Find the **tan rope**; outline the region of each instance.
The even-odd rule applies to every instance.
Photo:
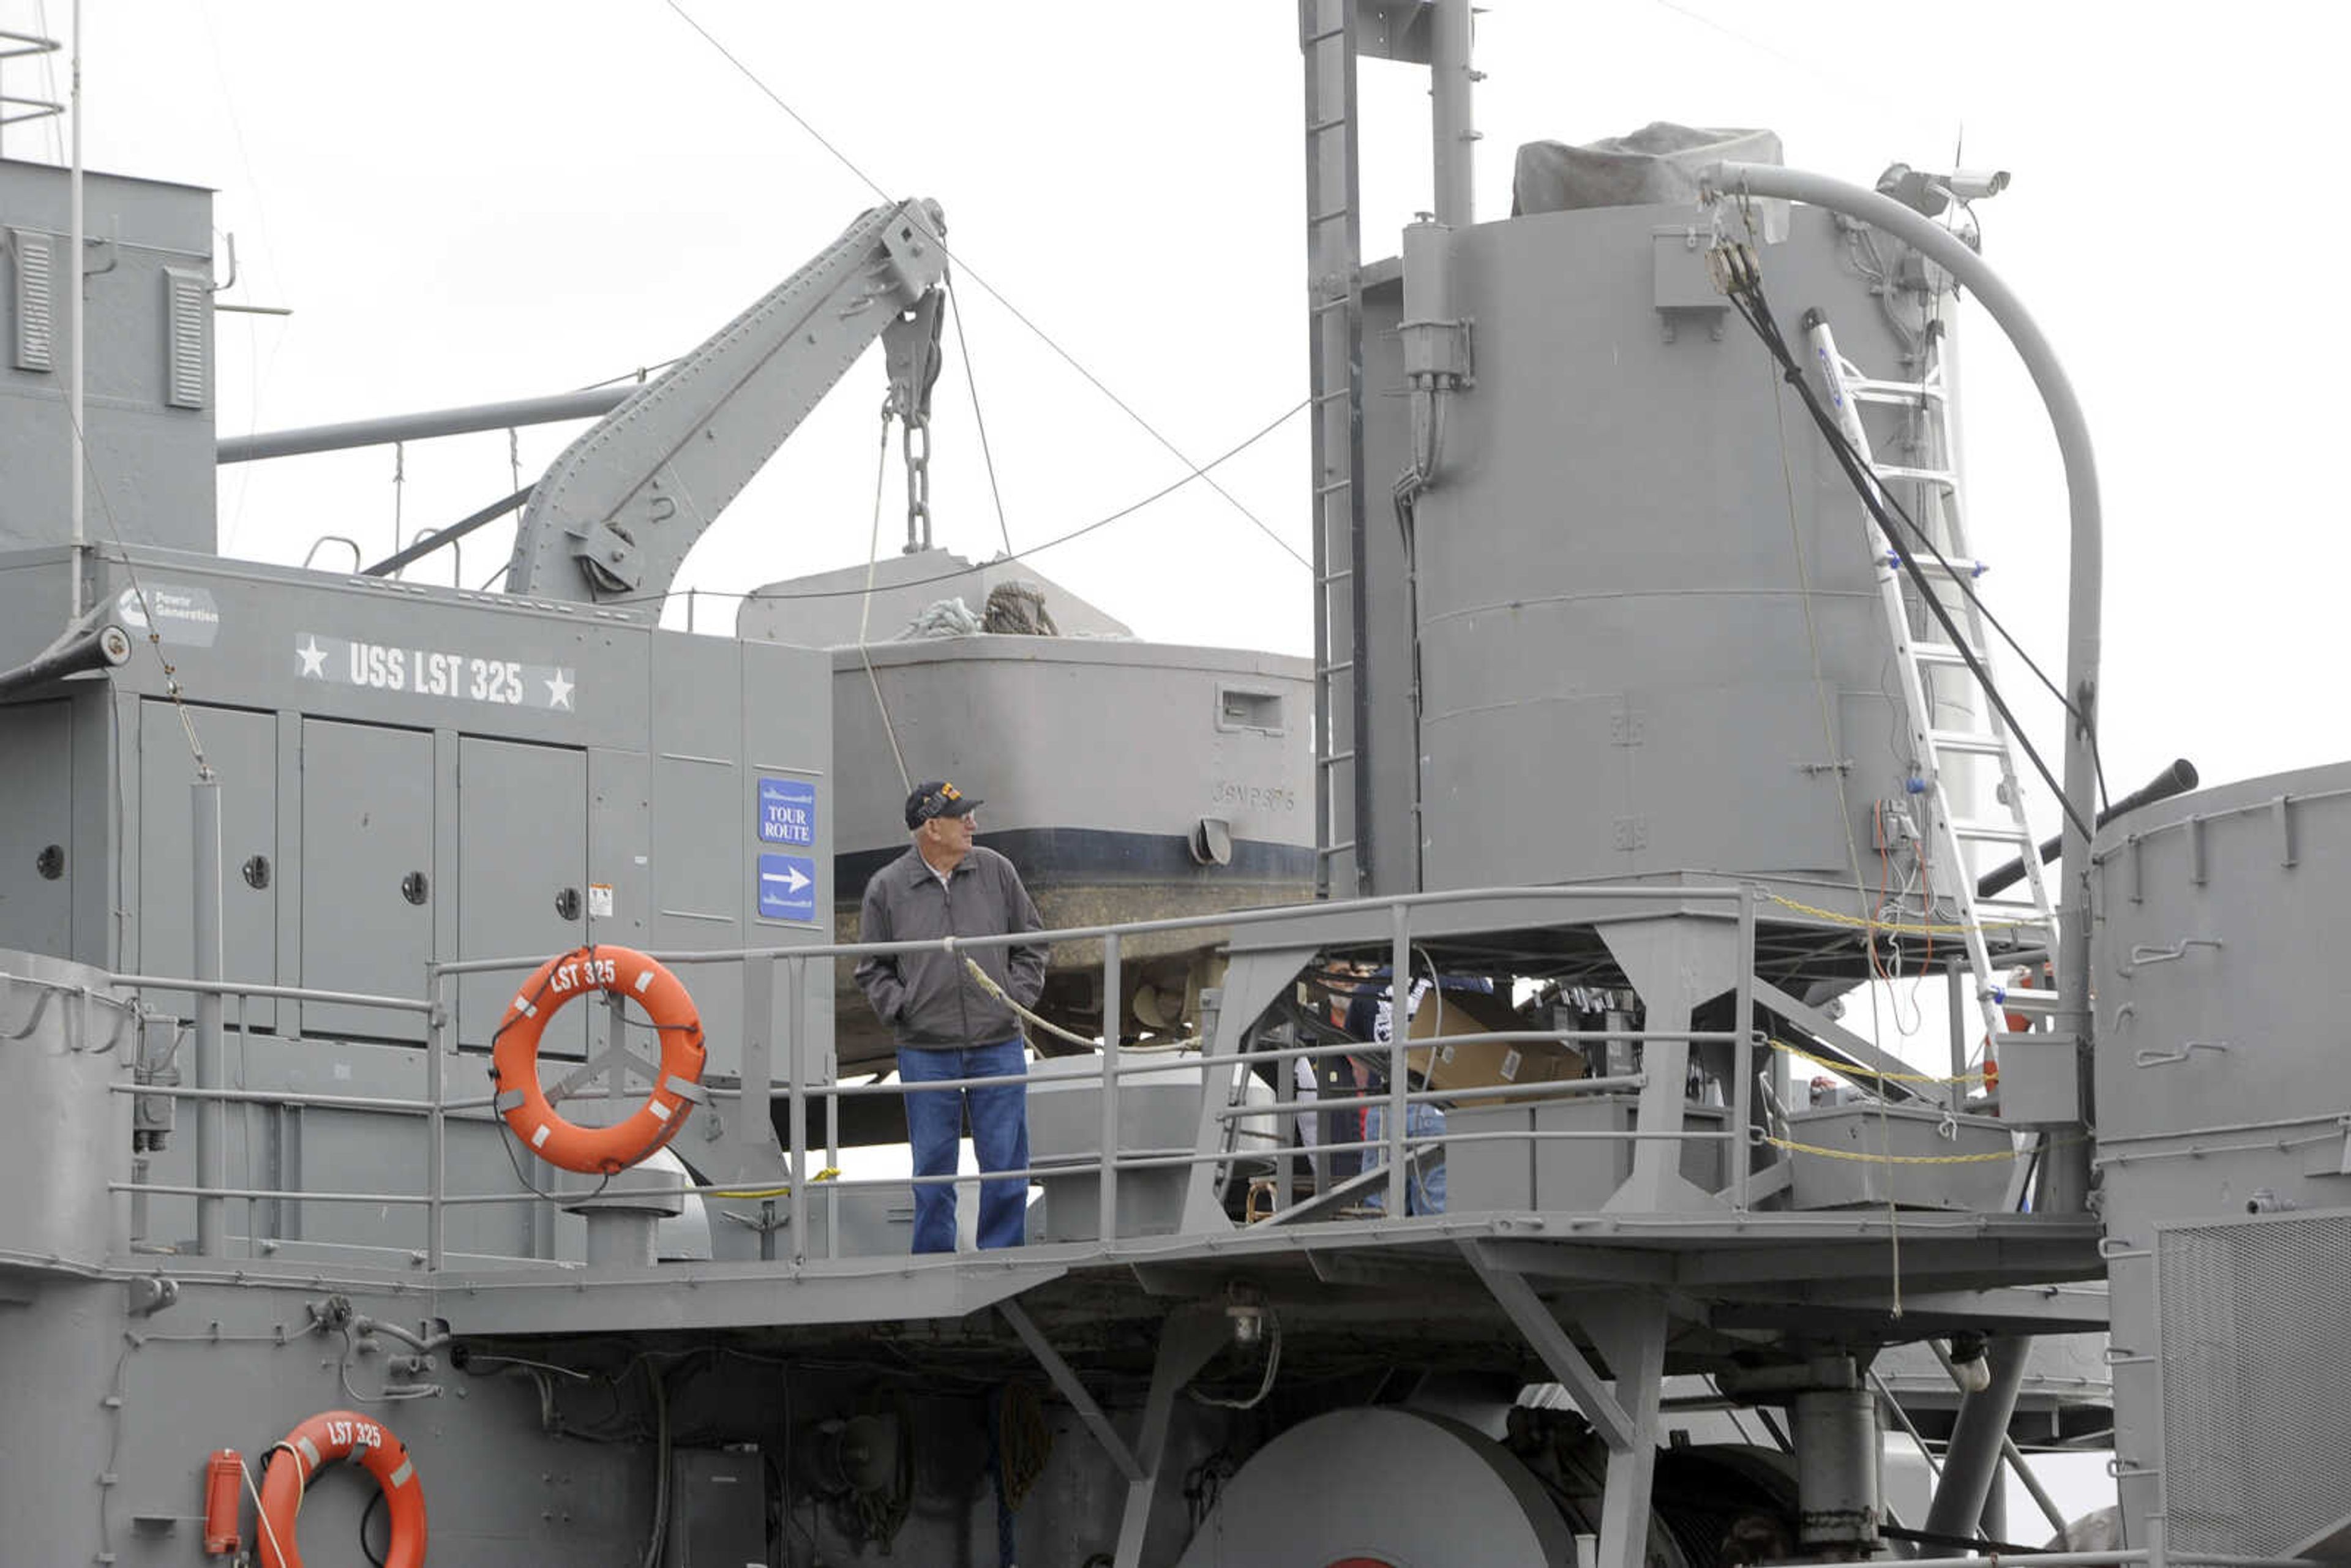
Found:
[[[1855,1162],[1902,1166],[1944,1166],[2011,1161],[2020,1157],[2020,1152],[2012,1148],[1994,1153],[1940,1155],[1902,1155],[1839,1149],[1798,1143],[1759,1133],[1762,1142],[1784,1150]]]
[[[1095,1040],[1071,1032],[1044,1019],[1009,996],[973,958],[966,954],[964,960],[966,967],[985,991],[1003,1002],[1024,1019],[1062,1040],[1091,1050],[1099,1049],[1099,1044]]]
[[[789,1197],[792,1189],[789,1185],[767,1189],[739,1190],[714,1189],[708,1196],[731,1199],[767,1199]],[[829,1166],[816,1172],[810,1178],[812,1184],[837,1180],[843,1174],[840,1167]]]
[[[902,787],[912,790],[911,779],[887,705],[867,650],[868,623],[878,559],[878,532],[887,465],[891,411],[886,402],[882,412],[880,455],[877,469],[866,578],[861,604],[857,647],[902,780]]]
[[[1877,1082],[1921,1084],[1978,1084],[1986,1082],[1985,1075],[1978,1072],[1949,1076],[1917,1073],[1884,1072],[1823,1056],[1796,1045],[1773,1038],[1766,1040],[1770,1047],[1847,1075],[1865,1077]]]
[[[963,958],[967,969],[986,992],[1003,1002],[1022,1019],[1061,1039],[1092,1051],[1101,1051],[1101,1041],[1071,1032],[1050,1021],[1013,998],[967,955]],[[1173,1040],[1137,1045],[1121,1045],[1122,1054],[1132,1054],[1178,1051],[1199,1044],[1197,1036],[1185,1035]],[[1105,1010],[1115,1013],[1114,1002]]]
[[[1942,935],[1963,934],[1971,929],[1980,931],[2039,929],[2040,922],[2024,920],[1979,922],[1972,927],[1964,924],[1901,923],[1857,917],[1804,904],[1768,892],[1764,896],[1782,906],[1838,925],[1871,930],[1909,934]]]

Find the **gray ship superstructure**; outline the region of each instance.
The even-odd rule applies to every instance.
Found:
[[[559,407],[601,417],[528,492],[504,592],[232,561],[214,540],[208,197],[192,189],[1,162],[0,563],[0,1171],[22,1197],[0,1221],[0,1562],[164,1565],[381,1557],[401,1568],[905,1562],[1632,1568],[1965,1555],[2039,1532],[1993,1502],[2019,1445],[2112,1437],[2122,1541],[2052,1565],[2340,1559],[2351,1514],[2340,1415],[2346,1092],[2328,1032],[2351,999],[2324,944],[2348,888],[2341,767],[2099,805],[2093,789],[2101,550],[2095,467],[2064,373],[2022,307],[1949,221],[2005,178],[1895,172],[1872,191],[1785,169],[1769,136],[1677,130],[1521,154],[1519,216],[1475,220],[1467,1],[1301,0],[1317,649],[1311,666],[1080,636],[789,637],[789,614],[716,638],[662,629],[655,608],[700,529],[868,345],[882,341],[896,406],[920,410],[948,240],[935,205],[885,204],[658,381]],[[1011,1252],[910,1257],[908,1180],[844,1175],[845,1148],[895,1137],[898,1090],[835,1030],[841,857],[888,840],[854,802],[894,794],[840,737],[860,680],[883,735],[1019,780],[1040,806],[1014,830],[1148,834],[1192,857],[1117,922],[1067,904],[1061,1019],[1098,1036],[1032,1068],[1029,1244]],[[1982,314],[2017,345],[2050,409],[2067,465],[2074,570],[2063,747],[2034,754],[2001,700],[1949,426],[1950,335]],[[1367,259],[1360,217],[1358,66],[1383,57],[1430,71],[1436,201],[1393,260]],[[1921,1071],[1844,1027],[1835,1001],[1931,936],[1955,1006],[1950,1069]],[[995,751],[970,713],[1041,706],[1056,681],[1184,700],[1157,730],[1208,798],[1172,794],[1124,715],[1028,714],[1030,757]],[[230,444],[221,457],[523,419],[508,405]],[[1914,1425],[1940,1458],[1927,1506],[1896,1517],[1879,1471],[1887,1426]],[[59,296],[77,232],[109,235],[79,362]],[[2058,804],[2064,855],[2046,875],[2024,800]],[[1295,790],[1311,831],[1252,821],[1263,789]],[[57,461],[78,425],[89,444],[87,507]],[[1365,988],[1422,997],[1351,1030]],[[1281,850],[1280,876],[1249,883],[1245,843]]]

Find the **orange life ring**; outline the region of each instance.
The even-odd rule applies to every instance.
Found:
[[[2010,977],[2008,989],[2011,992],[2053,988],[2053,966],[2043,964],[2037,974],[2034,968],[2028,966],[2014,970]],[[2003,1014],[2008,1033],[2030,1032],[2033,1027],[2034,1019],[2032,1014],[2010,1009]]]
[[[308,1417],[273,1447],[290,1458],[268,1466],[261,1486],[259,1543],[263,1568],[303,1568],[296,1539],[298,1519],[308,1481],[329,1462],[353,1455],[381,1488],[388,1511],[391,1536],[383,1568],[423,1568],[427,1539],[426,1507],[413,1463],[402,1442],[378,1422],[350,1410],[332,1410]]]
[[[628,1168],[670,1143],[702,1094],[698,1085],[706,1057],[698,1013],[684,984],[664,965],[623,946],[593,945],[551,958],[532,975],[510,1003],[494,1040],[491,1075],[499,1088],[495,1105],[517,1137],[539,1157],[563,1169],[608,1176]],[[558,1116],[538,1078],[538,1049],[549,1019],[571,998],[593,989],[616,994],[639,1003],[651,1019],[661,1044],[658,1081],[636,1113],[611,1126],[588,1128]]]

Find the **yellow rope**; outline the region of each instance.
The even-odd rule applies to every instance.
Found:
[[[1771,1048],[1811,1061],[1845,1075],[1867,1078],[1877,1082],[1924,1084],[1980,1084],[1985,1082],[1985,1075],[1978,1072],[1951,1076],[1915,1073],[1883,1072],[1823,1056],[1776,1038],[1768,1038],[1767,1042]]]
[[[1765,1134],[1760,1134],[1762,1142],[1784,1150],[1855,1162],[1906,1166],[1942,1166],[2011,1161],[2020,1156],[2014,1148],[1993,1153],[1940,1155],[1899,1155],[1853,1150],[1843,1150],[1793,1142]]]
[[[709,1196],[724,1198],[760,1200],[789,1197],[792,1189],[788,1186],[767,1189],[743,1190],[714,1190]],[[837,1179],[843,1174],[838,1166],[825,1166],[810,1178],[812,1182],[825,1182]]]
[[[2022,920],[1980,922],[1972,926],[1961,924],[1905,923],[1858,917],[1794,901],[1779,894],[1767,893],[1766,898],[1787,908],[1843,926],[1902,934],[1925,935],[1963,935],[1971,930],[1980,931],[2040,929],[2041,922]]]

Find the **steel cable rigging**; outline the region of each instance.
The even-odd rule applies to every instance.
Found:
[[[1905,572],[1959,658],[1970,671],[2068,818],[2087,837],[2095,831],[2073,808],[2061,785],[1989,676],[1954,617],[1927,580],[1900,528],[1905,528],[1980,611],[1981,603],[1963,574],[1954,568],[1851,445],[1820,400],[1780,330],[1766,299],[1754,249],[1733,242],[1717,248],[1718,279],[1732,307],[1754,332],[1794,391],[1890,549],[1896,564]],[[2058,699],[2075,723],[2090,727],[2086,716],[2058,689],[2018,645],[2019,655]],[[2015,647],[2015,640],[2000,627],[2001,634]]]

